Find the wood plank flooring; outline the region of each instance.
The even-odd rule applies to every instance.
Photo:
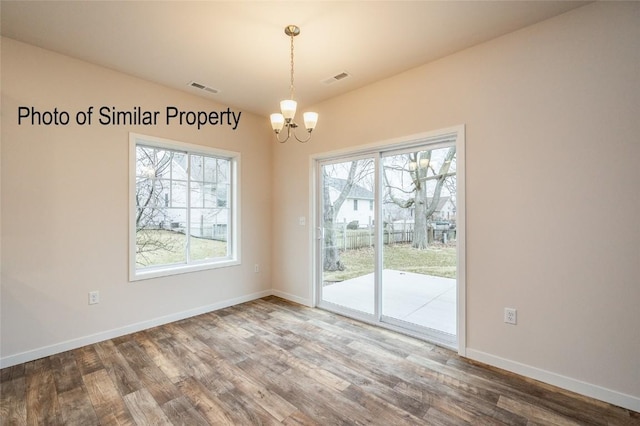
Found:
[[[0,425],[91,425],[393,425],[640,425],[640,413],[633,412],[458,357],[455,353],[418,340],[347,319],[330,313],[297,305],[275,297],[262,299],[0,370]]]

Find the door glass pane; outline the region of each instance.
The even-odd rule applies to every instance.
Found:
[[[456,197],[456,146],[430,150],[419,148],[412,152],[386,156],[382,159],[383,203],[383,229],[382,316],[452,335],[456,334]]]
[[[322,300],[347,308],[370,314],[374,313],[375,290],[374,211],[368,208],[374,199],[374,162],[372,158],[325,165],[321,167],[321,186],[320,202],[322,211],[321,222],[324,236],[321,245],[322,267]]]

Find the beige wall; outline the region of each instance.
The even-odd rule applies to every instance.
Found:
[[[227,126],[199,130],[185,126],[159,124],[155,126],[103,126],[95,123],[90,126],[45,126],[17,125],[18,106],[75,111],[106,105],[126,111],[137,105],[149,110],[161,110],[172,105],[188,111],[224,110],[228,107],[174,90],[5,38],[2,42],[2,225],[1,357],[11,361],[20,360],[21,352],[30,357],[51,344],[55,350],[87,341],[82,339],[97,333],[99,339],[111,331],[119,333],[202,309],[267,293],[270,289],[271,159],[269,125],[263,118],[243,112],[237,131]],[[134,282],[128,282],[128,147],[129,131],[241,152],[242,265]],[[87,300],[90,290],[100,290],[101,304],[89,306]],[[254,273],[255,263],[261,264],[261,273]]]
[[[310,303],[312,299],[309,254],[309,229],[298,224],[298,216],[309,215],[309,159],[311,155],[462,124],[466,125],[467,277],[467,355],[598,396],[601,388],[614,393],[616,402],[640,408],[640,118],[640,3],[595,3],[315,106],[321,120],[312,142],[305,145],[290,143],[275,147],[273,177],[275,243],[273,251],[273,285],[279,292]],[[504,306],[518,308],[518,326],[508,326],[502,320]]]

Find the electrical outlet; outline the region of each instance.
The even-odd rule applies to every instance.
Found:
[[[504,311],[504,322],[510,324],[516,325],[517,323],[517,310],[514,308],[505,308]]]
[[[254,271],[255,273],[259,273],[259,264],[255,264],[254,267]]]
[[[88,302],[90,305],[94,304],[98,304],[100,301],[99,292],[97,291],[93,291],[89,292],[89,297]]]

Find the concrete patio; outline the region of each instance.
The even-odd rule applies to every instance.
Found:
[[[456,280],[414,273],[385,269],[382,273],[382,311],[383,315],[450,334],[456,335]],[[374,314],[374,273],[365,275],[323,287],[323,300],[342,306],[370,314]]]

